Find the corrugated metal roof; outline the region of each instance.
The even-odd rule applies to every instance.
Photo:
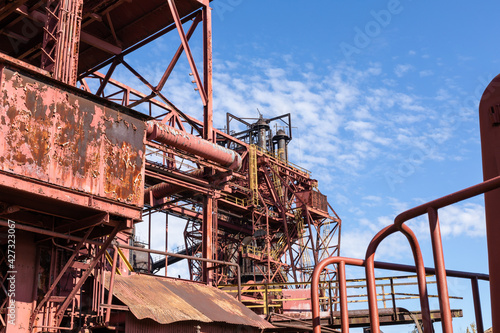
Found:
[[[143,275],[120,276],[116,275],[112,294],[129,307],[134,316],[139,319],[149,318],[161,324],[167,324],[184,321],[196,321],[208,323],[213,322],[221,322],[230,324],[257,327],[261,329],[273,328],[273,326],[226,293],[213,287],[198,283],[168,279],[166,278]]]

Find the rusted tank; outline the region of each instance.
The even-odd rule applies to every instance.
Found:
[[[85,204],[91,206],[95,200],[102,200],[102,205],[94,208],[101,209],[111,208],[109,212],[129,218],[140,219],[140,208],[143,204],[144,170],[144,148],[145,126],[144,120],[124,109],[88,96],[78,90],[5,64],[0,61],[1,68],[0,129],[0,186],[6,186],[29,192],[38,191],[38,195],[51,196],[55,199],[80,204],[80,197],[85,196],[89,198]],[[43,186],[36,189],[15,180],[22,179],[27,183],[40,182]],[[128,206],[133,210],[106,207],[109,205]]]

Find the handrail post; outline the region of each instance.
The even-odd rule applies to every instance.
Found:
[[[339,285],[340,303],[341,319],[341,323],[342,333],[349,333],[349,316],[348,312],[347,291],[346,281],[345,266],[345,262],[341,260],[338,265],[339,279]]]
[[[390,277],[391,293],[392,302],[393,306],[394,315],[398,315],[397,314],[396,300],[395,295],[394,281],[393,277]]]
[[[265,315],[269,315],[268,298],[268,286],[267,281],[264,285],[265,289],[264,298],[264,313]]]
[[[332,290],[332,285],[331,281],[328,281],[329,295],[329,307],[330,317],[333,324],[333,307]]]
[[[475,313],[476,325],[477,333],[484,333],[484,328],[483,324],[482,311],[481,307],[479,291],[478,283],[478,279],[479,278],[475,277],[471,279],[471,283],[473,298]]]
[[[440,308],[442,329],[444,333],[453,333],[451,312],[446,275],[442,242],[437,209],[430,207],[428,209],[428,213],[434,261],[436,272],[436,277]]]
[[[113,295],[113,291],[115,278],[117,267],[118,256],[118,252],[117,248],[114,244],[113,247],[114,251],[113,255],[113,259],[110,277],[108,293],[107,305],[109,306],[107,309],[105,317],[105,325],[109,325],[110,318],[111,314],[111,309],[110,305],[112,304]]]

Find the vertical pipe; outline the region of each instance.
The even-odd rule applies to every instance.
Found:
[[[484,333],[484,328],[483,324],[482,311],[481,307],[479,290],[478,283],[478,279],[479,278],[475,277],[471,279],[471,284],[473,297],[475,313],[476,325],[477,333]]]
[[[485,90],[481,98],[479,109],[479,114],[481,138],[482,163],[483,167],[483,179],[487,181],[500,175],[500,152],[498,144],[500,136],[499,116],[500,110],[500,75],[497,75],[491,82]],[[500,215],[500,189],[495,189],[484,194],[488,253],[488,262],[490,281],[490,295],[493,332],[500,330],[500,255],[500,243],[498,240],[500,236],[500,223],[498,223]]]
[[[213,99],[212,76],[212,17],[211,8],[207,5],[202,9],[203,23],[203,35],[204,67],[204,86],[206,98],[206,104],[204,108],[204,113],[203,138],[214,143],[213,132]]]
[[[165,238],[165,251],[168,251],[168,227],[169,221],[168,214],[165,214],[165,233],[166,231]],[[165,259],[165,277],[167,277],[168,260],[168,256],[166,256]]]
[[[342,333],[349,333],[349,316],[348,312],[347,293],[346,281],[345,266],[345,262],[341,260],[338,265],[339,275],[339,285],[340,303],[341,319],[341,323]]]
[[[114,251],[113,255],[113,259],[111,271],[110,282],[109,281],[108,296],[107,303],[108,307],[106,311],[105,322],[105,326],[109,325],[110,317],[111,313],[111,309],[110,305],[112,304],[114,282],[116,274],[118,255],[118,251],[116,246],[113,246]]]
[[[99,309],[98,314],[101,318],[101,321],[104,314],[104,309],[99,305],[104,303],[105,295],[105,273],[106,267],[105,256],[100,257],[101,265],[101,272],[100,276],[101,282],[100,300],[98,306]]]
[[[206,97],[206,103],[204,103],[203,126],[203,138],[214,143],[213,132],[213,101],[212,78],[212,25],[211,8],[207,5],[202,9],[203,29],[203,64],[204,82],[203,87],[198,87],[204,90],[204,94]],[[213,249],[212,245],[213,239],[213,197],[209,195],[205,197],[203,207],[203,224],[202,253],[204,258],[213,259]],[[208,284],[212,284],[213,278],[213,271],[208,269],[213,265],[206,262],[202,262],[202,270],[203,280]],[[190,50],[185,48],[185,53]]]
[[[443,333],[453,333],[451,312],[446,276],[443,249],[437,210],[433,208],[428,208],[428,213],[431,236],[431,240],[433,251],[434,262],[436,271],[436,277],[440,309]]]
[[[266,316],[269,315],[268,297],[268,285],[266,282],[264,285],[265,289],[264,296],[264,313]]]
[[[203,258],[213,259],[213,249],[212,245],[213,227],[213,199],[211,195],[208,195],[204,198],[203,211],[202,241],[202,254]],[[204,282],[210,285],[213,280],[213,271],[209,268],[213,265],[207,262],[202,262],[202,276]]]
[[[98,280],[97,275],[98,277],[98,272],[96,268],[94,268],[94,275],[93,284],[92,303],[92,311],[95,312],[97,311],[97,305],[98,291],[97,293],[98,287]]]
[[[394,315],[398,314],[397,313],[396,301],[395,294],[394,284],[394,280],[391,276],[390,280],[391,290],[391,294],[393,309]]]
[[[149,212],[148,215],[148,249],[151,249],[151,222],[152,224],[151,212]],[[147,266],[148,272],[149,273],[151,273],[151,255],[148,254],[147,258],[148,258]]]
[[[333,307],[332,290],[332,285],[331,281],[328,281],[329,297],[329,305],[330,319],[333,320]]]
[[[382,293],[382,299],[384,308],[388,307],[386,306],[386,302],[385,289],[383,284],[381,285]]]
[[[238,290],[238,299],[240,303],[242,301],[241,296],[241,269],[239,265],[237,264],[235,264],[236,268],[237,268]]]
[[[34,279],[35,283],[33,284],[32,295],[32,300],[37,300],[38,291],[39,271],[40,266],[41,250],[39,246],[37,246],[36,249],[35,269],[34,274]],[[36,306],[36,301],[32,303],[32,312],[35,310]]]

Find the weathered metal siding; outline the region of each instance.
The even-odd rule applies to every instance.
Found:
[[[199,332],[203,333],[257,333],[262,331],[254,327],[241,325],[232,325],[224,323],[205,323],[192,321],[168,324],[161,324],[149,319],[139,320],[129,313],[127,316],[125,328],[125,333],[195,333]],[[196,326],[200,327],[199,331]]]
[[[118,202],[141,207],[143,203],[144,149],[145,125],[143,121],[92,101],[69,90],[65,90],[34,79],[11,69],[4,68],[1,78],[0,119],[0,170],[20,176],[34,179]]]
[[[131,313],[138,319],[150,319],[161,324],[168,325],[181,322],[192,321],[200,323],[222,323],[235,326],[264,328],[274,328],[268,322],[261,318],[230,295],[216,288],[202,284],[184,281],[178,281],[161,277],[156,277],[144,275],[118,276],[115,276],[113,292],[114,296],[129,307]]]

